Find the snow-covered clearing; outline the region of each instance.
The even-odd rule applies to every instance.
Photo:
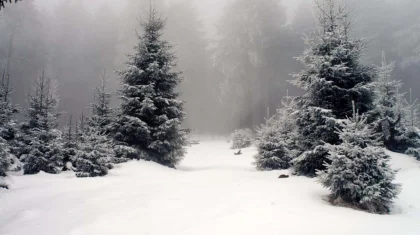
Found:
[[[403,190],[393,209],[392,215],[376,215],[350,209],[330,206],[324,199],[329,192],[314,180],[302,177],[292,177],[288,179],[278,179],[279,172],[257,172],[251,163],[256,150],[251,148],[243,150],[243,155],[235,156],[228,143],[221,141],[207,141],[190,148],[187,156],[177,170],[168,169],[150,162],[133,162],[121,165],[104,178],[78,179],[68,173],[57,175],[40,174],[33,176],[12,176],[10,182],[12,186],[11,190],[0,192],[0,235],[92,235],[96,234],[107,235],[185,234],[198,235],[289,234],[347,234],[351,235],[392,234],[404,235],[409,234],[420,234],[420,163],[404,155],[393,154],[392,165],[400,170],[397,181],[403,183]]]

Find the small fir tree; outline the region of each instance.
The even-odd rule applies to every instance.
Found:
[[[79,151],[77,152],[76,165],[76,176],[82,178],[87,177],[91,177],[104,176],[108,174],[108,170],[113,167],[110,164],[115,154],[112,148],[112,142],[101,130],[101,123],[98,119],[94,120],[89,120],[90,125],[88,125],[82,135],[83,142],[80,143]]]
[[[56,174],[60,173],[64,166],[63,160],[62,143],[62,139],[61,132],[55,129],[49,131],[43,130],[38,130],[34,131],[31,135],[30,150],[28,154],[21,159],[24,163],[23,170],[26,175],[36,174],[42,171],[52,174]]]
[[[69,122],[64,126],[63,135],[63,149],[62,147],[63,160],[64,166],[63,171],[73,170],[78,153],[79,149],[79,144],[80,144],[77,138],[76,139],[76,134],[73,128],[72,120],[72,116],[70,116]]]
[[[8,168],[8,164],[15,168],[10,170],[19,170],[20,164],[19,160],[13,155],[15,149],[18,149],[17,140],[19,136],[19,132],[17,126],[15,118],[19,111],[17,107],[12,104],[11,97],[13,89],[10,85],[10,77],[4,69],[0,82],[0,146],[1,150],[0,151],[0,168],[2,168],[0,171],[0,177],[5,177],[5,173]],[[0,182],[0,188],[2,184],[5,188],[7,186]]]
[[[417,102],[417,100],[413,101],[412,96],[412,92],[410,88],[410,94],[409,100],[403,108],[403,113],[405,114],[403,120],[404,127],[403,132],[397,139],[400,147],[401,145],[406,154],[413,156],[418,160],[420,160],[420,128],[419,130],[420,123],[419,118],[420,110],[420,106]]]
[[[388,213],[391,202],[400,193],[400,185],[393,183],[396,175],[396,171],[392,170],[388,163],[390,158],[377,144],[374,132],[367,123],[367,119],[363,115],[359,116],[355,110],[353,117],[342,121],[337,132],[340,138],[343,142],[338,145],[334,145],[326,144],[325,146],[328,150],[330,163],[326,163],[326,170],[318,172],[319,181],[332,192],[331,201],[335,204],[341,203],[374,213]]]
[[[106,74],[105,73],[101,77],[101,85],[95,89],[94,97],[94,101],[91,108],[92,112],[92,115],[90,119],[99,124],[102,132],[108,132],[108,126],[111,124],[114,111],[111,107],[112,93],[108,91]]]
[[[92,116],[88,118],[86,124],[90,130],[90,131],[95,130],[94,133],[102,136],[100,143],[107,143],[108,148],[113,148],[102,152],[108,151],[111,156],[111,162],[115,164],[127,162],[129,160],[128,156],[133,156],[129,153],[135,153],[136,151],[126,146],[117,145],[109,139],[110,126],[114,117],[115,113],[110,104],[111,104],[112,93],[108,92],[107,83],[105,72],[101,78],[101,85],[96,88],[94,96],[94,101],[91,107]]]
[[[296,128],[294,119],[296,114],[296,109],[294,99],[290,99],[288,97],[282,101],[282,107],[278,109],[276,115],[268,120],[266,124],[261,126],[257,131],[257,143],[258,153],[255,157],[257,169],[260,170],[267,170],[288,169],[291,165],[290,161],[295,157],[297,153],[295,149],[295,132]]]
[[[15,139],[18,132],[16,125],[15,117],[18,112],[18,108],[14,106],[11,100],[11,96],[13,92],[13,88],[10,85],[10,76],[4,71],[0,81],[0,135],[6,142],[11,142]]]
[[[2,138],[0,136],[0,188],[8,188],[7,184],[3,180],[7,177],[7,173],[9,165],[8,156],[9,155],[7,146],[6,141]]]
[[[238,149],[247,148],[253,145],[254,135],[252,130],[250,129],[238,129],[240,130],[236,130],[232,133],[230,137],[230,141],[232,142],[231,147],[233,149]]]
[[[404,110],[405,117],[404,120],[405,125],[411,127],[415,127],[419,128],[420,126],[420,105],[417,98],[413,100],[413,98],[412,90],[410,87],[409,95],[409,99],[406,105],[403,110]]]
[[[35,174],[41,171],[53,174],[59,173],[63,168],[62,137],[62,133],[56,129],[58,125],[58,119],[60,114],[57,110],[58,103],[59,101],[56,93],[57,83],[50,79],[45,77],[44,72],[37,81],[33,92],[29,96],[29,107],[27,111],[28,123],[23,126],[23,130],[27,138],[29,138],[28,154],[21,159],[24,161],[24,174]]]
[[[153,161],[169,167],[175,167],[183,158],[187,141],[186,135],[188,131],[182,129],[181,124],[184,119],[183,102],[176,99],[178,95],[176,89],[181,80],[179,73],[172,70],[175,65],[175,57],[170,51],[172,46],[161,38],[166,23],[158,15],[155,9],[151,7],[146,21],[142,22],[143,35],[139,36],[140,41],[128,63],[128,68],[120,73],[122,77],[122,97],[121,112],[113,126],[116,141],[121,145],[137,149],[136,158],[142,158]]]
[[[369,114],[373,126],[375,131],[381,134],[384,145],[391,151],[397,151],[400,147],[397,139],[402,133],[403,126],[401,120],[402,122],[403,115],[401,107],[399,107],[400,101],[404,99],[404,95],[398,92],[402,85],[400,81],[391,78],[391,74],[395,66],[395,62],[387,63],[385,58],[385,54],[383,53],[381,66],[377,68],[377,81],[373,83],[375,94],[374,109]]]

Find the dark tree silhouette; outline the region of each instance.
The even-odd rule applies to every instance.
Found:
[[[13,0],[0,0],[0,10],[5,7],[5,3],[10,2],[8,3],[12,3]],[[19,0],[14,0],[14,2],[17,2],[21,0]]]

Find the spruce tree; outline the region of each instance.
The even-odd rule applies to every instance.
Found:
[[[19,110],[13,104],[11,101],[11,97],[13,90],[10,84],[10,76],[4,71],[0,81],[0,136],[5,140],[10,142],[16,137],[17,133],[16,122],[14,119]]]
[[[331,197],[332,204],[342,204],[359,208],[374,213],[388,213],[390,204],[400,191],[400,185],[393,183],[396,173],[389,165],[389,157],[382,148],[377,146],[375,133],[367,123],[367,119],[362,115],[361,117],[353,108],[354,112],[353,117],[339,122],[341,127],[337,132],[342,142],[340,145],[333,145],[329,144],[325,145],[329,152],[328,158],[331,162],[326,164],[326,169],[322,171],[318,172],[319,181],[332,192]]]
[[[403,114],[401,105],[401,101],[404,100],[404,95],[399,93],[402,86],[402,82],[391,78],[391,74],[395,67],[395,62],[387,63],[383,52],[381,66],[377,68],[377,79],[373,84],[375,93],[374,108],[369,114],[369,119],[371,119],[374,130],[381,134],[384,145],[391,151],[397,151],[401,147],[398,143],[398,138],[402,133],[403,124],[402,123]]]
[[[82,117],[79,129],[79,143],[75,165],[76,167],[76,177],[91,177],[104,176],[108,174],[108,169],[112,169],[112,163],[121,163],[128,160],[122,156],[115,149],[120,150],[108,136],[109,126],[112,121],[112,116],[113,112],[110,106],[112,94],[107,91],[105,73],[101,78],[101,85],[96,88],[94,95],[94,101],[91,106],[91,116],[86,118]]]
[[[79,150],[77,151],[77,155],[75,163],[76,167],[76,176],[82,178],[87,177],[91,177],[104,176],[108,174],[108,170],[111,166],[110,163],[115,154],[112,148],[112,142],[101,130],[101,123],[98,119],[94,119],[88,118],[89,124],[84,130],[81,137],[82,141],[79,145]]]
[[[295,149],[298,153],[296,158],[291,161],[294,169],[298,175],[303,175],[311,177],[316,177],[316,170],[323,169],[324,167],[324,163],[327,159],[328,152],[324,145],[326,143],[332,143],[337,142],[338,137],[335,132],[336,120],[331,110],[324,109],[317,107],[306,107],[304,108],[300,108],[295,116],[296,118],[296,135],[294,140],[297,144]]]
[[[407,103],[403,108],[404,117],[402,122],[404,125],[403,133],[398,137],[398,143],[400,147],[403,147],[404,153],[408,154],[415,157],[416,159],[420,161],[420,116],[419,118],[420,110],[420,106],[417,102],[417,100],[413,101],[412,96],[412,92],[410,88],[409,101],[405,103]]]
[[[69,122],[64,126],[63,131],[63,144],[62,149],[64,167],[62,171],[73,170],[79,149],[79,142],[76,136],[76,134],[73,127],[72,120],[72,116],[70,116]]]
[[[11,96],[14,90],[10,85],[10,76],[6,74],[5,70],[2,77],[0,81],[0,143],[2,149],[0,154],[1,161],[0,159],[0,168],[3,168],[3,174],[0,169],[0,177],[4,177],[6,168],[9,164],[14,166],[15,168],[9,170],[19,170],[20,163],[14,153],[19,149],[18,141],[19,135],[19,131],[17,127],[16,115],[19,113],[19,109],[12,103]]]
[[[181,124],[184,119],[183,102],[176,99],[178,95],[176,89],[181,80],[180,73],[173,71],[175,64],[175,57],[171,50],[171,46],[168,42],[161,39],[165,25],[165,21],[161,19],[155,9],[151,7],[146,20],[142,22],[143,32],[139,39],[135,54],[131,56],[126,70],[121,72],[123,88],[121,92],[122,98],[121,113],[113,126],[116,141],[126,146],[134,148],[138,151],[136,158],[142,158],[153,161],[169,167],[175,167],[184,156],[187,143],[186,135],[187,131],[182,129]]]
[[[90,118],[91,121],[94,121],[93,125],[99,125],[100,131],[106,133],[109,126],[111,124],[114,112],[111,106],[112,93],[108,91],[106,74],[105,76],[105,71],[101,77],[101,82],[100,86],[96,87],[94,95],[94,101],[91,106],[92,115]]]
[[[253,143],[254,139],[254,135],[252,130],[247,128],[245,129],[240,129],[236,130],[231,134],[229,142],[230,140],[231,144],[231,149],[239,149],[251,147]]]
[[[57,111],[58,101],[58,97],[56,93],[57,85],[56,81],[46,78],[44,72],[36,82],[33,92],[28,96],[29,106],[27,112],[28,122],[22,128],[29,144],[28,149],[28,154],[21,159],[24,161],[24,174],[35,174],[41,171],[53,174],[59,173],[63,167],[62,138],[62,133],[56,129],[58,125],[58,119],[61,114]]]
[[[9,165],[9,161],[8,156],[9,155],[8,151],[8,147],[5,140],[4,139],[0,137],[0,188],[8,188],[7,184],[4,182],[4,178],[7,177],[7,173]]]
[[[418,101],[418,99],[413,100],[413,97],[412,90],[410,87],[409,94],[409,98],[404,108],[403,107],[404,119],[403,121],[404,125],[411,127],[415,127],[420,128],[420,105]]]
[[[364,40],[351,38],[350,26],[347,9],[337,4],[335,0],[325,0],[318,3],[318,12],[320,30],[311,37],[307,38],[306,42],[309,47],[298,59],[306,68],[294,76],[293,84],[304,90],[306,94],[298,98],[299,112],[297,119],[298,133],[298,139],[302,142],[299,147],[302,153],[296,160],[294,167],[299,174],[306,175],[313,175],[317,169],[323,169],[322,163],[326,160],[328,154],[323,146],[324,142],[332,144],[339,144],[340,140],[334,130],[335,120],[345,118],[351,115],[351,100],[355,100],[362,114],[372,109],[373,94],[369,86],[374,76],[374,69],[360,64],[360,58],[365,46]]]
[[[290,161],[296,156],[295,145],[297,144],[293,141],[297,138],[294,137],[296,128],[294,118],[296,114],[296,109],[294,99],[288,97],[282,101],[282,107],[278,109],[275,116],[268,120],[266,124],[261,126],[257,131],[257,143],[258,153],[255,157],[257,169],[260,170],[267,170],[288,169],[291,165]]]

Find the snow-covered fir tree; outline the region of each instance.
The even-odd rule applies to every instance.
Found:
[[[143,33],[139,38],[139,44],[135,47],[136,53],[130,57],[127,70],[121,72],[122,80],[122,99],[121,112],[113,126],[116,141],[122,145],[136,149],[136,158],[142,158],[153,161],[169,167],[175,167],[182,159],[185,153],[185,147],[187,143],[187,130],[182,129],[181,124],[184,119],[183,102],[176,99],[178,95],[176,89],[181,80],[180,73],[173,71],[175,64],[175,57],[171,50],[171,46],[168,42],[161,39],[165,25],[165,21],[161,19],[155,9],[151,7],[147,17],[142,23]]]
[[[79,148],[77,152],[77,156],[75,161],[76,173],[76,177],[91,177],[104,176],[108,174],[108,171],[111,166],[110,164],[115,154],[112,147],[112,141],[101,129],[102,120],[95,118],[88,118],[89,125],[86,126],[80,137],[81,140],[79,144]]]
[[[404,100],[404,95],[398,92],[402,86],[402,82],[391,78],[391,74],[395,67],[395,62],[387,63],[384,52],[383,54],[381,66],[377,68],[377,80],[373,83],[375,94],[374,109],[369,114],[369,119],[371,119],[374,130],[381,134],[384,145],[391,151],[397,151],[400,147],[397,139],[402,133],[402,120],[403,116],[402,107],[400,107],[401,100]]]
[[[0,136],[6,141],[11,141],[15,138],[18,131],[16,126],[16,121],[14,120],[15,116],[18,112],[17,106],[16,108],[11,101],[11,97],[13,90],[10,84],[10,76],[4,71],[0,81]]]
[[[121,163],[127,161],[127,159],[114,149],[120,150],[120,147],[115,145],[112,139],[108,137],[109,125],[110,125],[113,111],[110,106],[111,97],[113,96],[107,91],[105,74],[101,79],[101,85],[96,88],[94,95],[94,101],[91,106],[91,116],[86,118],[82,116],[78,130],[78,149],[75,164],[77,177],[90,177],[105,176],[112,167],[112,163]]]
[[[8,165],[13,165],[17,168],[10,170],[16,170],[20,167],[20,163],[14,154],[14,149],[18,147],[17,140],[19,136],[19,131],[17,127],[16,115],[18,114],[19,110],[11,101],[11,96],[14,89],[10,85],[10,76],[4,71],[0,81],[0,143],[1,153],[0,168],[5,167]],[[4,168],[2,174],[1,171],[0,169],[0,177],[4,177],[6,168]],[[0,186],[1,188],[1,181]]]
[[[349,206],[353,206],[374,213],[388,213],[390,205],[400,192],[400,185],[393,183],[396,173],[389,165],[389,157],[382,148],[377,146],[376,134],[367,123],[367,119],[354,111],[353,117],[342,121],[338,133],[340,138],[343,142],[338,145],[325,144],[329,152],[328,158],[331,162],[326,164],[326,169],[322,171],[318,172],[319,181],[332,192],[330,201],[334,204],[343,204]]]
[[[72,119],[73,119],[71,115],[69,121],[64,127],[63,130],[63,141],[62,150],[64,167],[63,170],[65,171],[69,170],[73,170],[73,167],[75,163],[78,154],[79,148],[79,141],[76,135],[75,129],[73,127]]]
[[[60,114],[57,110],[59,100],[57,94],[56,95],[57,83],[53,80],[46,77],[44,73],[38,79],[32,92],[28,97],[29,106],[27,112],[28,122],[22,127],[26,140],[25,142],[28,143],[28,153],[21,157],[24,163],[24,174],[35,174],[41,171],[54,174],[59,173],[63,167],[62,138],[62,133],[56,129],[58,125],[58,119]]]
[[[4,182],[4,178],[7,177],[7,173],[9,165],[8,156],[9,155],[8,151],[8,147],[5,140],[4,139],[0,137],[0,188],[6,188],[8,187],[6,183]]]
[[[116,164],[126,162],[130,159],[127,156],[131,153],[135,152],[135,150],[128,147],[117,144],[109,139],[110,126],[115,115],[115,111],[111,107],[112,93],[108,91],[107,82],[105,72],[101,78],[101,85],[96,88],[94,96],[94,101],[91,106],[91,116],[87,118],[86,123],[87,131],[93,131],[94,135],[100,134],[102,137],[99,143],[106,143],[108,147],[113,149],[106,150],[102,150],[102,152],[108,152],[108,155],[110,155],[111,162]]]
[[[295,150],[299,152],[296,158],[291,161],[294,169],[297,174],[312,177],[316,177],[316,171],[324,168],[324,163],[327,159],[328,152],[324,145],[326,143],[333,143],[337,142],[337,134],[333,131],[335,131],[336,120],[331,110],[311,106],[304,108],[299,108],[297,114],[295,115],[296,119],[296,133],[294,142],[297,143]]]
[[[231,145],[231,149],[238,149],[247,148],[251,146],[252,146],[254,139],[254,135],[252,130],[247,128],[245,129],[240,129],[236,130],[231,134],[230,139]]]
[[[262,125],[257,131],[257,143],[258,153],[255,157],[257,169],[262,170],[267,170],[288,169],[291,165],[290,161],[295,157],[297,153],[295,149],[296,144],[295,141],[296,129],[295,125],[296,105],[293,98],[286,97],[282,102],[282,107],[278,109],[276,115],[269,119],[266,124]]]
[[[78,142],[82,141],[82,136],[83,136],[87,126],[87,118],[83,112],[82,112],[81,116],[80,116],[78,121],[76,122],[75,129],[75,137]]]
[[[108,91],[106,74],[105,73],[101,77],[101,82],[100,86],[96,87],[94,97],[94,101],[91,108],[92,112],[92,116],[89,120],[95,119],[94,122],[100,124],[101,131],[106,132],[109,125],[111,124],[114,111],[111,107],[112,93]]]
[[[302,153],[296,160],[294,167],[298,174],[307,175],[313,175],[317,169],[322,170],[322,163],[327,159],[328,151],[323,147],[323,143],[337,144],[341,141],[334,132],[334,119],[341,119],[351,116],[351,100],[354,100],[362,113],[369,111],[372,107],[373,94],[369,86],[375,75],[373,68],[361,65],[359,61],[366,44],[360,39],[352,39],[351,34],[347,8],[341,6],[334,0],[324,0],[318,3],[319,30],[313,36],[306,39],[306,43],[309,47],[298,59],[306,68],[294,76],[293,84],[304,90],[306,94],[298,98],[299,112],[297,117],[298,139],[302,142],[299,147]]]
[[[412,89],[410,87],[409,96],[409,97],[404,108],[403,109],[404,115],[404,119],[403,121],[406,126],[408,126],[420,128],[420,105],[418,101],[418,99],[413,99]]]
[[[409,100],[406,104],[403,109],[404,114],[403,122],[404,126],[403,133],[398,137],[399,146],[402,146],[405,153],[415,157],[416,159],[420,161],[420,122],[419,118],[420,110],[420,106],[417,102],[417,100],[413,101],[412,96],[412,91],[410,88]]]
[[[405,153],[414,157],[418,160],[420,161],[420,129],[416,127],[408,127],[405,134],[404,142],[406,143],[408,147]]]

